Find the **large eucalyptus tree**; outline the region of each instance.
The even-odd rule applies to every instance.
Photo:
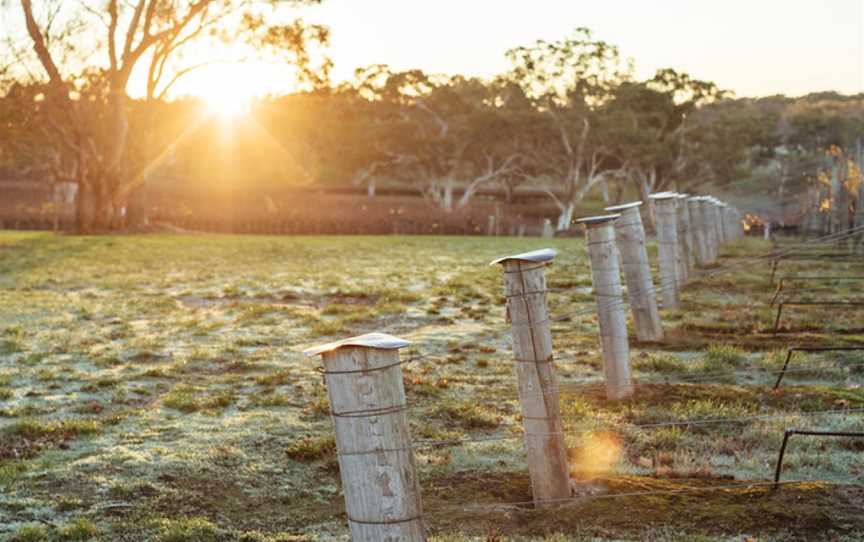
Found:
[[[131,120],[133,100],[130,96],[133,77],[142,81],[141,100],[163,99],[179,78],[205,64],[230,60],[215,56],[216,42],[243,42],[251,44],[244,54],[280,54],[282,61],[299,67],[299,72],[317,84],[327,77],[328,61],[314,67],[308,45],[327,43],[327,29],[285,19],[284,12],[301,4],[317,3],[321,0],[293,0],[284,2],[248,0],[86,0],[73,2],[58,0],[4,0],[3,5],[4,27],[9,28],[9,53],[18,59],[17,67],[6,73],[17,85],[30,87],[34,102],[30,110],[42,120],[33,127],[40,132],[37,139],[51,158],[53,180],[71,182],[77,186],[77,220],[80,231],[96,231],[116,228],[122,224],[131,194],[142,185],[176,134],[157,145],[146,145],[140,141],[155,128]],[[138,160],[130,147],[137,136]]]

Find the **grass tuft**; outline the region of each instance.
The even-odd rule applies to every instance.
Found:
[[[220,392],[210,393],[190,385],[181,384],[174,387],[163,399],[163,404],[167,407],[176,409],[186,413],[196,412],[206,410],[218,410],[226,408],[234,402],[234,395],[229,392]]]
[[[157,537],[157,542],[217,542],[220,537],[220,530],[215,524],[204,518],[196,517],[194,518],[188,518],[172,520],[163,520],[161,526],[160,531]]]

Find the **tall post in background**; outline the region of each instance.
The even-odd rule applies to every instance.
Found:
[[[379,542],[384,540],[422,542],[426,539],[422,513],[421,497],[406,412],[407,407],[398,349],[411,343],[383,333],[371,333],[305,350],[307,356],[321,355],[335,433],[337,452],[352,542]]]
[[[627,398],[633,395],[625,312],[618,261],[615,246],[615,231],[613,222],[621,216],[619,214],[608,215],[584,218],[576,221],[585,225],[588,251],[591,265],[592,281],[598,312],[598,321],[603,354],[606,391],[607,398],[614,400]]]
[[[687,199],[687,202],[690,213],[691,224],[694,237],[694,250],[696,265],[700,267],[706,266],[710,260],[708,251],[707,238],[702,212],[701,197],[692,197]]]
[[[679,290],[682,289],[689,279],[689,260],[688,247],[686,239],[687,231],[685,221],[686,221],[687,211],[684,202],[685,195],[679,194],[675,194],[676,225],[677,233],[676,261],[677,267],[677,275]]]
[[[690,197],[686,194],[678,194],[678,203],[681,210],[679,214],[679,222],[683,223],[684,239],[684,244],[687,260],[688,280],[696,266],[696,240],[695,227],[692,220],[689,202]]]
[[[719,257],[719,248],[723,246],[726,242],[723,225],[722,214],[722,202],[715,198],[711,197],[710,200],[712,204],[713,222],[716,233],[718,252],[714,257]]]
[[[708,196],[699,198],[700,203],[701,215],[705,235],[708,259],[705,265],[711,265],[716,262],[718,247],[718,241],[716,228],[714,225],[714,219],[713,204]]]
[[[655,203],[657,226],[658,256],[658,264],[659,268],[661,297],[663,302],[663,308],[667,310],[677,310],[680,305],[680,294],[679,290],[680,282],[678,276],[678,255],[676,196],[669,192],[655,194],[651,196]]]
[[[620,254],[636,335],[640,341],[661,341],[663,337],[662,325],[657,305],[656,294],[652,278],[650,265],[647,253],[645,233],[640,211],[641,201],[606,208],[606,211],[621,214],[620,218],[614,221],[617,248]]]
[[[542,227],[542,232],[541,236],[545,239],[550,239],[554,238],[554,230],[552,226],[552,223],[550,219],[544,219]]]
[[[553,354],[549,317],[546,301],[547,291],[544,268],[551,263],[556,253],[550,248],[496,259],[490,265],[503,265],[507,313],[510,319],[517,381],[534,503],[540,505],[549,500],[565,499],[570,496],[569,469],[561,417]]]

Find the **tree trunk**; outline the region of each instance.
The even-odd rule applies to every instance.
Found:
[[[452,179],[448,178],[445,182],[444,188],[444,192],[441,204],[442,209],[447,212],[451,212],[453,208],[453,194],[454,184]]]
[[[623,181],[619,180],[616,183],[615,189],[614,204],[616,205],[620,204],[623,200],[625,187]]]
[[[643,221],[645,224],[647,232],[656,232],[656,221],[654,200],[650,198],[651,192],[651,188],[646,180],[641,179],[637,182],[639,190],[640,198],[643,203]]]
[[[557,230],[561,231],[569,229],[570,225],[572,221],[575,210],[575,202],[570,201],[560,209],[560,213],[557,222]]]
[[[146,181],[131,192],[126,203],[128,205],[125,220],[126,224],[133,226],[147,226],[150,222],[150,209],[149,194],[147,188],[148,182]]]
[[[95,229],[97,210],[99,206],[98,202],[99,196],[98,191],[91,182],[79,183],[79,188],[76,194],[75,205],[75,210],[76,232],[80,234],[87,234],[92,233]]]

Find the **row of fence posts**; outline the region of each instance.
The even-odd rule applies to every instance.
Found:
[[[411,440],[399,350],[410,342],[382,333],[371,333],[305,350],[307,356],[322,355],[323,373],[328,392],[349,527],[354,542],[421,541],[426,539],[420,489]],[[551,248],[496,259],[490,264],[503,266],[507,314],[511,330],[518,392],[533,499],[538,507],[570,498],[569,468],[555,372],[550,321],[546,300],[545,267],[551,264],[556,254]],[[633,396],[626,317],[620,274],[623,268],[637,338],[641,341],[662,341],[663,334],[640,211],[642,201],[608,208],[610,214],[577,220],[585,226],[601,338],[607,399],[618,400]],[[676,309],[680,302],[680,290],[696,268],[715,265],[720,244],[743,237],[742,214],[714,198],[662,193],[651,195],[656,207],[660,281],[664,309]]]

